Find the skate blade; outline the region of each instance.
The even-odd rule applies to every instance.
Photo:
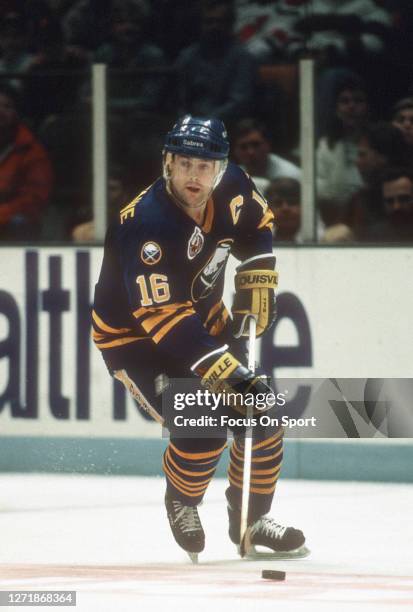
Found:
[[[189,557],[193,564],[198,564],[198,553],[190,552],[187,551],[187,553]]]
[[[244,556],[246,559],[253,560],[289,560],[300,559],[308,557],[311,553],[311,552],[306,546],[302,546],[294,550],[290,551],[273,551],[269,549],[263,551],[257,550],[256,546],[251,546],[245,551]],[[241,556],[241,551],[238,545],[238,551]]]

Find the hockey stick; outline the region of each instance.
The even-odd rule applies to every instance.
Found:
[[[121,370],[116,370],[113,375],[116,379],[122,382],[127,390],[133,398],[145,412],[147,412],[154,420],[158,422],[162,425],[164,425],[164,419],[149,402],[141,391],[134,382],[128,375],[125,369]]]
[[[243,482],[242,493],[240,529],[240,554],[243,558],[246,553],[245,538],[248,525],[248,517],[251,471],[252,447],[252,426],[246,427],[244,447]],[[249,342],[248,365],[249,370],[255,373],[256,335],[256,320],[252,315],[249,320]],[[252,419],[253,413],[253,406],[248,405],[246,415],[247,419]]]

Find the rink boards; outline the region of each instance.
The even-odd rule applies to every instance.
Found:
[[[133,466],[151,475],[158,467],[156,457],[164,443],[158,425],[143,418],[127,395],[112,382],[90,336],[90,306],[102,256],[101,248],[44,247],[38,248],[2,247],[0,265],[0,446],[0,470],[41,469],[88,470],[98,472],[133,473]],[[259,360],[277,377],[402,378],[411,376],[411,314],[413,310],[413,279],[405,271],[411,269],[413,250],[406,248],[350,248],[301,247],[276,249],[280,276],[278,302],[279,318],[275,329],[259,347]],[[342,478],[360,477],[354,469],[360,455],[366,459],[366,478],[391,480],[394,471],[402,481],[411,478],[404,466],[407,459],[411,461],[412,445],[408,443],[370,442],[290,441],[284,471],[286,475],[320,478],[327,477],[335,464]],[[235,262],[230,260],[227,271],[226,303],[230,303]],[[387,452],[386,466],[378,466],[375,459]],[[356,460],[343,461],[349,455]]]

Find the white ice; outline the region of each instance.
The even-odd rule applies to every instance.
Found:
[[[193,566],[185,554],[175,543],[169,529],[163,504],[164,482],[162,478],[61,475],[24,475],[0,474],[0,590],[77,590],[77,608],[61,608],[85,612],[115,612],[147,610],[212,612],[233,611],[354,612],[360,610],[384,612],[413,609],[413,485],[301,481],[284,480],[279,483],[271,514],[280,522],[302,528],[312,553],[308,559],[296,561],[248,561],[239,559],[227,535],[227,517],[224,499],[225,481],[218,478],[211,483],[200,512],[206,535],[206,547],[198,566]],[[261,578],[261,569],[280,569],[288,572],[285,582],[266,581]]]

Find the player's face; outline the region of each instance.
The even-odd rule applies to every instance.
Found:
[[[189,207],[196,207],[206,202],[213,188],[215,179],[217,174],[217,162],[198,158],[175,155],[170,164],[170,178],[172,188],[177,197]]]

